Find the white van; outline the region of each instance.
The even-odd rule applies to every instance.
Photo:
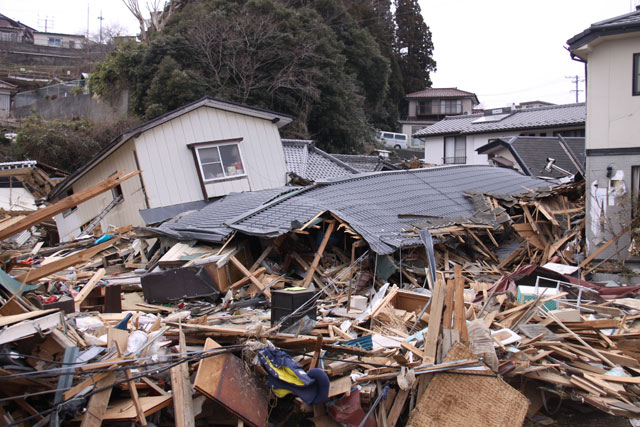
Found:
[[[377,137],[380,141],[385,143],[386,146],[392,147],[396,149],[408,149],[408,135],[401,133],[390,132],[384,131],[378,131]]]

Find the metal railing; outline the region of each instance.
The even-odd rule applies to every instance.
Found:
[[[466,156],[458,156],[456,157],[443,157],[443,164],[466,164]]]

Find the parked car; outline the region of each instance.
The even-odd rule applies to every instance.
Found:
[[[396,149],[408,149],[408,138],[407,134],[384,131],[378,131],[378,139],[382,142],[387,146],[392,147]]]

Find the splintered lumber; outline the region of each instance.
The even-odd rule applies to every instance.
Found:
[[[229,259],[244,275],[250,279],[251,283],[253,283],[259,290],[263,292],[266,297],[271,301],[271,295],[270,290],[265,287],[255,276],[255,275],[248,270],[236,257],[232,255]]]
[[[82,420],[81,427],[100,427],[104,418],[112,391],[112,387],[109,387],[116,381],[116,372],[112,372],[107,376],[96,383],[96,389],[108,387],[104,390],[92,395],[89,400],[86,412],[84,414]]]
[[[386,422],[388,427],[395,427],[396,424],[404,408],[406,400],[409,394],[410,389],[405,390],[400,390],[397,394],[387,418]]]
[[[321,243],[312,262],[301,286],[303,287],[307,287],[311,281],[320,261],[330,237],[335,227],[336,222],[332,220],[329,223],[324,235]]]
[[[272,242],[268,246],[254,263],[249,269],[249,271],[255,274],[256,271],[264,260],[265,260],[272,250],[274,246]]]
[[[77,264],[87,261],[103,250],[109,247],[118,241],[119,237],[116,238],[76,253],[67,256],[61,259],[44,265],[36,269],[28,271],[15,278],[20,282],[23,283],[33,282],[54,273]]]
[[[186,359],[184,362],[176,366],[172,367],[170,371],[172,388],[172,394],[174,402],[174,411],[175,415],[174,419],[176,427],[195,427],[195,422],[193,408],[191,385],[189,378],[189,373]],[[181,353],[185,353],[186,349],[184,333],[180,329],[179,334],[179,345]]]
[[[446,289],[446,286],[443,280],[436,281],[432,303],[429,316],[429,324],[424,343],[424,352],[425,356],[422,363],[429,364],[434,364],[436,360],[437,344],[438,337],[441,324],[444,301]]]
[[[595,251],[589,255],[586,259],[579,264],[579,268],[583,268],[603,252],[610,246],[616,242],[622,235],[629,231],[630,227],[631,226],[627,226],[611,239]]]
[[[3,240],[13,235],[28,229],[34,225],[49,219],[90,199],[119,185],[130,178],[142,172],[138,170],[133,172],[123,175],[124,172],[118,172],[95,185],[65,198],[54,204],[42,209],[36,211],[9,227],[0,230],[0,240]]]
[[[468,343],[468,335],[466,323],[464,300],[464,278],[462,275],[462,267],[459,265],[455,265],[454,268],[455,285],[454,304],[454,329],[459,330],[460,340],[464,343]]]
[[[106,273],[106,271],[104,268],[100,268],[91,278],[84,286],[80,292],[74,297],[74,303],[77,310],[85,299],[87,298],[89,294]]]

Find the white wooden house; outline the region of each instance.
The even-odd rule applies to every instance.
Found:
[[[202,201],[240,191],[253,191],[285,185],[287,169],[279,129],[292,121],[291,117],[273,112],[207,97],[161,116],[125,132],[100,151],[96,156],[56,187],[49,197],[52,202],[94,185],[117,171],[142,170],[141,174],[126,181],[116,188],[55,217],[60,237],[64,241],[79,236],[96,217],[100,218],[101,230],[107,230],[109,226],[145,225],[139,211]]]

